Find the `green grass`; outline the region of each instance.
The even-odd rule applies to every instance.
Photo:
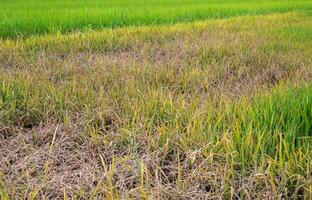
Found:
[[[1,12],[0,41],[0,199],[198,199],[312,199],[312,193],[312,59],[311,38],[312,28],[311,1],[240,1],[236,0],[216,1],[137,1],[30,1],[4,1],[0,3]]]
[[[269,1],[259,0],[255,1],[229,0],[218,1],[212,0],[185,0],[181,1],[171,0],[154,0],[150,1],[142,0],[136,0],[128,1],[122,0],[104,1],[100,0],[88,1],[84,0],[74,1],[50,1],[38,0],[34,1],[28,0],[22,1],[16,0],[10,1],[2,1],[0,5],[0,37],[5,38],[27,37],[33,34],[59,33],[64,33],[79,30],[90,30],[115,27],[148,25],[163,24],[171,24],[179,22],[193,21],[200,20],[226,18],[247,15],[256,15],[297,11],[306,11],[312,8],[311,2],[302,0],[298,1],[291,0],[283,1]]]

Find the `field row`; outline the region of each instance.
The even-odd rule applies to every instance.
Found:
[[[106,1],[101,0],[85,1],[87,0],[71,1],[64,1],[58,0],[54,1],[28,0],[18,0],[6,1],[1,1],[0,8],[0,38],[18,38],[29,37],[30,35],[64,33],[76,31],[95,30],[117,27],[167,24],[171,24],[179,22],[186,22],[211,19],[216,19],[250,15],[258,15],[298,11],[303,12],[310,12],[312,5],[311,1],[301,0],[291,0],[283,1],[277,0],[271,1],[261,0],[253,1],[249,0],[245,1],[239,0],[223,0],[222,2],[213,0],[185,0],[181,1],[173,0],[154,0],[150,1],[142,0],[133,0],[129,1],[121,0]]]

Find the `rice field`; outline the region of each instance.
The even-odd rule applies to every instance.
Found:
[[[312,14],[312,3],[308,1],[244,1],[234,0],[214,1],[194,0],[145,1],[141,0],[121,1],[29,1],[0,1],[0,18],[4,19],[0,24],[0,149],[0,200],[19,199],[308,199],[312,199]]]
[[[144,0],[94,0],[90,1],[84,0],[68,0],[64,1],[60,0],[49,1],[45,0],[2,0],[0,6],[1,11],[0,16],[0,37],[5,38],[27,37],[34,34],[39,35],[53,33],[53,34],[89,30],[97,30],[107,28],[130,26],[155,25],[172,24],[179,22],[187,22],[211,19],[220,19],[248,15],[260,15],[274,13],[282,13],[294,11],[310,11],[312,8],[311,2],[307,0],[255,0],[174,0],[152,0],[148,1]]]

